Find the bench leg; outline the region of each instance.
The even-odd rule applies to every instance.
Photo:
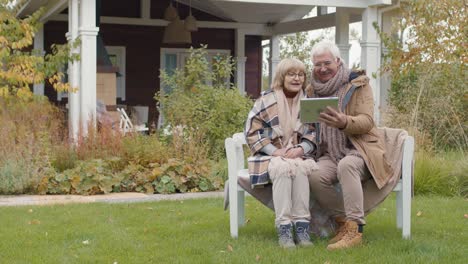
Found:
[[[238,210],[238,226],[240,227],[245,225],[245,191],[243,190],[238,190],[238,204],[237,202]]]
[[[402,229],[403,223],[403,198],[403,194],[402,190],[396,192],[396,216],[397,228]]]
[[[231,237],[236,238],[238,237],[239,222],[239,216],[238,212],[239,204],[237,186],[234,187],[230,185],[229,188],[229,208],[230,214],[229,212],[230,220],[230,227]]]
[[[245,191],[236,185],[233,189],[231,185],[229,188],[229,198],[230,204],[229,202],[230,218],[230,225],[231,237],[236,238],[238,237],[238,233],[239,227],[244,225],[245,221]]]
[[[402,223],[402,235],[404,239],[409,239],[411,234],[411,205],[412,201],[411,192],[411,185],[409,184],[405,184],[407,185],[403,185],[402,192]]]

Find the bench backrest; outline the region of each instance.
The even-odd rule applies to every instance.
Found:
[[[232,137],[225,140],[226,153],[228,162],[228,169],[230,175],[236,175],[239,170],[246,168],[244,152],[243,147],[246,143],[245,135],[242,133],[235,133]],[[408,135],[405,139],[403,145],[402,172],[410,172],[409,178],[412,178],[413,163],[414,153],[414,138]]]

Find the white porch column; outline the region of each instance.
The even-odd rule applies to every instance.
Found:
[[[44,30],[42,26],[36,33],[34,37],[34,41],[33,46],[34,49],[40,51],[43,57],[44,53]],[[44,95],[44,82],[41,83],[33,85],[33,90],[34,94],[39,95]]]
[[[380,65],[380,41],[377,33],[372,24],[373,23],[378,21],[378,12],[376,7],[369,7],[364,10],[362,17],[362,22],[361,63],[363,69],[365,69],[370,79],[370,84],[373,90],[374,102],[374,110],[375,114],[374,118],[378,126],[380,123],[380,79],[377,73],[378,69]]]
[[[335,35],[335,41],[339,49],[341,56],[342,60],[349,66],[349,52],[351,46],[349,43],[349,12],[345,8],[341,8],[337,7],[336,10],[335,22],[336,26]]]
[[[280,37],[277,35],[270,37],[270,47],[269,68],[269,84],[270,88],[273,81],[274,76],[273,76],[276,70],[277,66],[281,59],[280,58]]]
[[[96,123],[96,71],[97,67],[96,52],[96,39],[99,28],[96,27],[96,0],[81,0],[80,4],[80,22],[79,35],[81,39],[81,50],[80,67],[81,71],[80,88],[80,110],[81,124],[83,131],[83,135],[87,135],[88,125],[89,121],[94,127]]]
[[[236,85],[238,89],[241,94],[245,94],[246,93],[245,84],[245,66],[247,58],[245,56],[245,34],[246,33],[241,30],[237,29],[236,32],[236,46],[235,44],[236,52],[236,57],[237,63],[235,81]]]
[[[68,92],[68,101],[69,137],[71,141],[76,143],[78,137],[80,122],[80,77],[80,66],[79,62],[68,62],[68,68],[69,84],[73,91]],[[67,39],[69,44],[73,44],[78,37],[79,15],[79,5],[78,0],[69,0],[68,7],[69,21],[68,23],[69,27],[69,31],[67,34]],[[71,53],[78,53],[79,49],[77,48],[73,49],[72,47]]]

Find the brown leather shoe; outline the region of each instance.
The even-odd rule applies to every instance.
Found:
[[[343,249],[353,247],[361,244],[362,242],[362,233],[358,233],[358,225],[356,222],[352,221],[346,221],[344,228],[345,229],[343,237],[337,242],[332,244],[329,244],[327,247],[328,250],[332,250]]]
[[[341,240],[345,233],[345,226],[346,220],[345,218],[340,216],[341,217],[336,217],[335,220],[338,226],[337,225],[337,230],[335,235],[329,242],[329,244],[333,244]]]

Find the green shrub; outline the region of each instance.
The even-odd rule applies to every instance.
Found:
[[[78,156],[75,150],[71,148],[68,144],[62,144],[57,146],[56,146],[53,152],[51,164],[54,169],[58,172],[62,172],[68,169],[71,169],[75,167],[78,160]]]
[[[158,163],[163,163],[167,160],[171,153],[170,153],[166,144],[160,141],[157,135],[146,135],[136,134],[129,137],[125,137],[123,140],[123,149],[124,157],[126,162],[139,164],[143,166],[147,166],[151,163],[157,162]]]
[[[416,136],[424,138],[425,143],[428,143],[437,150],[448,150],[452,149],[465,151],[468,150],[468,134],[466,133],[468,126],[468,114],[467,109],[468,101],[468,89],[466,85],[468,78],[466,67],[459,64],[446,65],[442,64],[427,66],[426,65],[419,67],[405,75],[401,74],[396,78],[393,81],[389,96],[389,101],[392,107],[390,111],[390,121],[389,126],[406,128],[407,130],[418,131]]]
[[[184,69],[176,70],[171,74],[161,71],[161,78],[165,87],[169,87],[170,93],[158,93],[155,97],[161,106],[163,115],[167,126],[173,129],[173,133],[179,133],[179,139],[194,144],[199,144],[200,149],[206,146],[209,157],[216,160],[224,156],[224,139],[236,132],[242,131],[248,113],[252,106],[252,101],[238,92],[234,87],[226,87],[226,83],[222,82],[231,74],[233,64],[230,57],[220,57],[212,64],[213,74],[209,69],[209,63],[206,59],[206,47],[198,49],[191,49],[191,53]]]
[[[17,194],[30,193],[34,191],[40,180],[36,177],[32,178],[30,177],[34,175],[34,169],[31,165],[28,160],[14,159],[4,161],[4,162],[0,168],[0,193],[7,194]]]
[[[468,175],[468,161],[464,155],[460,152],[452,153],[432,153],[425,151],[419,151],[416,155],[414,179],[414,186],[415,194],[433,194],[445,196],[462,196],[467,197]]]

